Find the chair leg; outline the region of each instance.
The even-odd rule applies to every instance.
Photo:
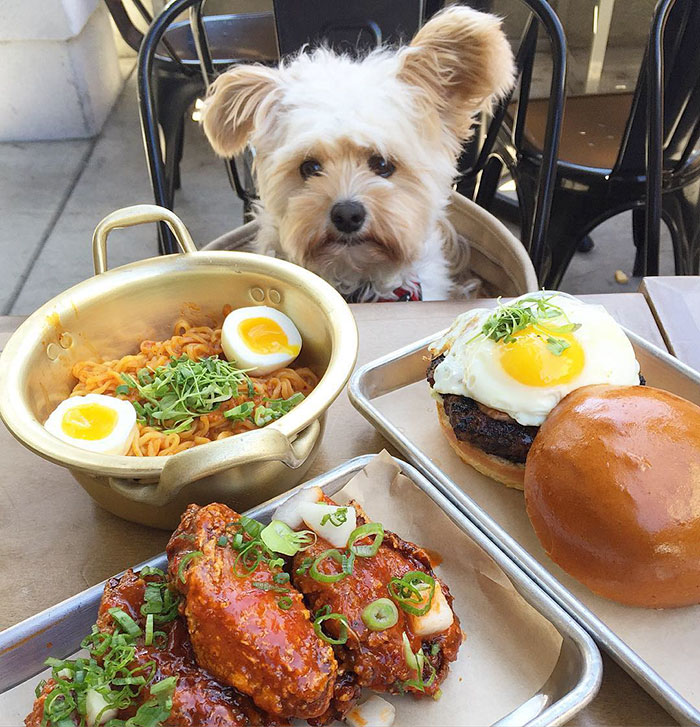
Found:
[[[645,208],[636,208],[632,210],[632,232],[635,249],[635,257],[633,269],[633,276],[643,276],[645,263],[644,256],[644,240],[646,228],[645,225]]]
[[[547,289],[558,289],[569,265],[577,249],[595,226],[605,215],[607,207],[603,192],[599,197],[589,191],[585,194],[557,187],[554,193],[548,231],[549,253],[549,264],[541,277]]]
[[[175,160],[173,172],[174,179],[173,184],[174,190],[180,190],[181,186],[180,167],[184,150],[184,142],[186,117],[183,117],[176,139]]]
[[[482,171],[478,186],[476,193],[475,202],[480,206],[487,210],[491,210],[494,198],[498,187],[498,183],[504,166],[502,160],[495,156],[491,156],[487,161]]]
[[[171,119],[170,123],[163,125],[163,130],[165,141],[165,153],[164,157],[167,194],[170,210],[174,206],[174,200],[175,190],[179,188],[179,158],[183,146],[184,134],[184,116],[177,119]]]
[[[664,193],[662,212],[671,234],[674,250],[675,271],[677,275],[698,274],[700,266],[700,179],[681,189]]]

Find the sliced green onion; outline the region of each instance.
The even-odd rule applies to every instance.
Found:
[[[152,644],[153,640],[153,614],[148,614],[146,618],[145,636],[144,643],[148,646]]]
[[[379,631],[390,628],[398,623],[398,610],[395,604],[389,598],[380,598],[369,604],[362,612],[361,617],[363,622],[370,630]]]
[[[284,560],[281,558],[273,558],[268,561],[268,565],[271,570],[275,569],[276,568],[282,568],[284,565]]]
[[[373,557],[378,551],[384,537],[384,529],[381,523],[367,523],[355,529],[350,535],[348,541],[348,549],[359,557]],[[372,535],[376,536],[371,545],[356,545],[356,542]]]
[[[177,574],[177,578],[183,583],[185,583],[185,570],[188,564],[195,558],[202,556],[204,554],[200,551],[191,551],[184,555],[180,561]]]
[[[174,691],[177,681],[177,677],[168,677],[151,685],[149,690],[152,696],[162,695],[167,693],[171,695]]]
[[[288,589],[277,585],[265,582],[259,581],[253,581],[252,585],[256,588],[263,591],[273,591],[283,593],[288,593]]]
[[[228,537],[224,535],[222,535],[218,538],[217,542],[217,546],[225,547],[229,542]]]
[[[433,577],[421,571],[409,571],[401,578],[392,578],[388,585],[389,593],[404,611],[416,616],[421,616],[427,613],[430,608],[436,585]],[[428,589],[427,599],[425,593]]]
[[[436,642],[432,644],[430,651],[431,656],[434,656],[440,652],[440,643]]]
[[[293,603],[292,598],[288,596],[284,596],[279,599],[277,603],[278,607],[282,610],[288,610],[292,607]]]
[[[347,507],[339,507],[332,513],[325,514],[322,518],[320,524],[322,526],[329,522],[335,527],[339,527],[347,521]]]
[[[290,577],[288,573],[284,572],[280,572],[273,576],[273,580],[275,583],[282,584],[290,582]]]
[[[260,540],[254,540],[248,542],[239,552],[234,562],[233,569],[234,574],[240,578],[246,577],[254,572],[262,561],[266,559],[266,549]]]
[[[346,643],[348,638],[349,626],[347,619],[344,615],[336,613],[327,613],[316,618],[314,622],[314,631],[322,640],[334,645],[338,645]],[[337,639],[327,635],[323,630],[322,625],[325,620],[333,620],[338,622],[339,634]]]
[[[247,401],[228,410],[223,413],[225,418],[234,421],[241,421],[251,417],[255,406],[252,401]]]
[[[134,637],[139,635],[143,632],[134,619],[119,607],[109,608],[108,612],[116,623],[128,634]]]
[[[292,556],[301,550],[308,548],[316,542],[316,534],[311,531],[307,530],[296,532],[290,528],[287,524],[279,520],[274,520],[260,532],[260,537],[264,544],[272,551],[286,555]]]
[[[320,554],[314,561],[311,566],[309,572],[310,577],[319,582],[324,583],[334,583],[340,581],[352,572],[354,558],[354,554],[349,557],[341,553],[336,549],[329,549]],[[333,574],[324,573],[319,570],[319,566],[326,560],[332,560],[341,566],[341,571]]]
[[[115,394],[118,395],[128,395],[129,392],[131,387],[125,384],[120,384],[122,385],[118,385],[115,389]]]
[[[265,526],[254,519],[244,515],[241,515],[237,524],[242,528],[244,532],[252,538],[258,538]]]
[[[139,573],[139,576],[142,578],[155,575],[160,577],[165,578],[165,572],[159,568],[150,566],[144,566]]]
[[[309,569],[313,563],[314,559],[309,557],[305,557],[295,571],[296,575],[304,575]]]

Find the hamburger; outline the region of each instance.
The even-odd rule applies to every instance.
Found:
[[[658,608],[678,607],[700,603],[700,407],[671,393],[651,387],[598,385],[579,388],[568,395],[555,407],[541,427],[527,458],[524,481],[527,512],[535,531],[547,554],[564,570],[602,596],[628,605]]]
[[[508,486],[522,489],[527,456],[540,427],[554,407],[569,393],[580,387],[593,384],[637,385],[641,382],[638,363],[631,345],[624,332],[602,306],[586,304],[564,293],[542,291],[520,297],[506,304],[500,302],[496,309],[473,309],[459,316],[445,334],[428,348],[431,358],[427,372],[427,379],[435,399],[440,425],[451,446],[462,460],[484,474]]]

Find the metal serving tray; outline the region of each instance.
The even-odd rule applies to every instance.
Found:
[[[494,724],[511,727],[518,725],[562,725],[593,699],[600,685],[602,670],[600,654],[589,636],[575,621],[535,584],[468,519],[413,467],[399,460],[395,460],[405,475],[429,498],[484,552],[489,556],[512,584],[519,595],[554,627],[562,639],[561,649],[553,672],[537,693]],[[101,583],[0,633],[0,725],[4,726],[3,693],[17,686],[18,691],[34,685],[37,675],[45,669],[43,663],[48,655],[64,658],[76,652],[82,639],[95,621],[104,583]],[[320,486],[327,494],[333,495],[370,462],[373,456],[367,455],[353,459],[300,487]],[[288,493],[251,510],[248,514],[264,522],[269,520],[274,509],[292,493]],[[165,568],[166,556],[162,554],[141,564],[137,568],[147,565]],[[498,684],[483,692],[492,698],[498,694]],[[31,697],[26,707],[26,714],[31,710]],[[28,688],[25,693],[34,695]],[[502,630],[503,624],[495,626]]]
[[[349,399],[359,411],[517,564],[583,625],[602,647],[657,701],[681,723],[700,724],[700,606],[662,611],[625,607],[597,596],[554,564],[541,547],[527,518],[521,492],[507,488],[484,477],[458,459],[439,431],[435,409],[425,378],[429,344],[442,335],[442,331],[365,365],[356,371],[349,384]],[[625,328],[649,385],[668,390],[700,405],[700,374]],[[429,450],[424,446],[429,438],[432,442]]]

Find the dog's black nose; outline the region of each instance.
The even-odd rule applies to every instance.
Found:
[[[365,207],[359,202],[350,200],[346,200],[337,203],[331,208],[330,217],[334,225],[340,232],[347,233],[351,233],[356,231],[361,228],[366,217],[366,212]]]

